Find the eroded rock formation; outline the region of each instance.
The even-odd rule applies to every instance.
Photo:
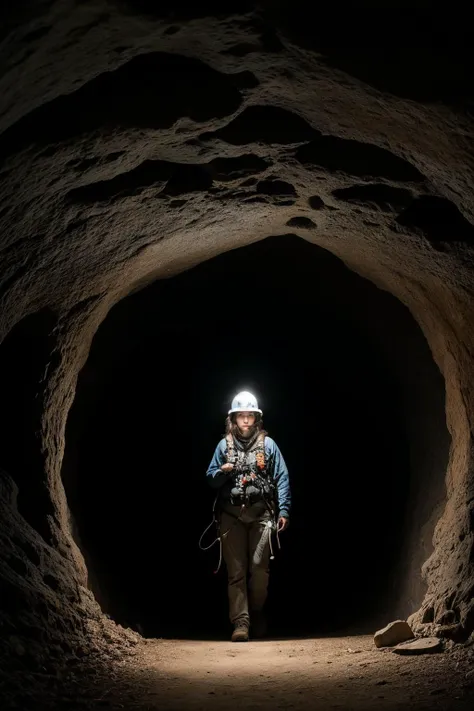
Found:
[[[73,538],[60,474],[66,421],[77,379],[98,326],[118,299],[156,279],[170,276],[222,252],[290,231],[334,253],[351,269],[397,297],[409,309],[422,329],[446,384],[446,421],[453,442],[446,474],[447,499],[434,534],[434,551],[422,566],[427,595],[410,622],[419,633],[441,623],[446,634],[465,640],[474,630],[474,482],[472,429],[474,418],[474,352],[472,251],[474,238],[472,100],[467,79],[463,38],[443,54],[444,43],[428,43],[416,21],[410,24],[414,49],[403,49],[384,36],[384,50],[373,49],[363,15],[353,18],[361,46],[356,50],[339,50],[333,20],[320,17],[324,30],[314,28],[300,3],[233,2],[173,3],[162,12],[149,2],[36,0],[28,9],[19,3],[3,20],[0,54],[2,60],[0,130],[1,319],[0,339],[17,338],[19,357],[33,354],[24,374],[33,384],[19,396],[24,419],[18,422],[18,459],[9,441],[2,444],[0,504],[1,646],[21,657],[32,634],[42,655],[56,645],[72,653],[90,644],[90,626],[108,628],[87,587],[87,570]],[[442,38],[445,17],[429,25]],[[32,353],[21,353],[24,342]]]

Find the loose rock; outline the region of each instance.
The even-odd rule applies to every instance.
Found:
[[[421,638],[403,643],[398,644],[392,651],[395,653],[403,655],[417,654],[430,653],[436,651],[440,651],[442,647],[442,643],[440,639],[435,637],[429,637],[427,638]]]
[[[390,623],[384,628],[376,632],[374,636],[374,642],[377,648],[386,647],[390,647],[410,639],[414,638],[414,634],[411,628],[407,622],[402,620],[397,620]]]

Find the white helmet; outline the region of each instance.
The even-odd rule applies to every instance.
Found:
[[[253,394],[246,391],[242,391],[236,395],[232,401],[231,409],[228,412],[229,415],[233,413],[242,411],[247,412],[256,412],[262,415],[262,410],[259,410],[257,400]]]

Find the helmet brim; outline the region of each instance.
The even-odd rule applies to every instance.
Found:
[[[263,414],[261,409],[255,408],[248,408],[244,410],[245,409],[239,408],[233,408],[228,411],[228,415],[238,412],[248,412],[257,413],[262,415]]]

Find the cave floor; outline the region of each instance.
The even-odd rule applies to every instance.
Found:
[[[365,709],[463,709],[474,709],[474,649],[455,646],[442,652],[415,656],[400,656],[387,649],[377,651],[370,636],[266,640],[241,643],[159,639],[146,640],[138,645],[133,656],[119,658],[110,666],[96,665],[86,672],[82,669],[70,670],[59,686],[50,683],[44,685],[42,697],[31,698],[32,707],[80,709],[135,709],[146,710],[229,709],[240,705],[247,710],[280,709],[306,710],[347,709],[358,711]]]

